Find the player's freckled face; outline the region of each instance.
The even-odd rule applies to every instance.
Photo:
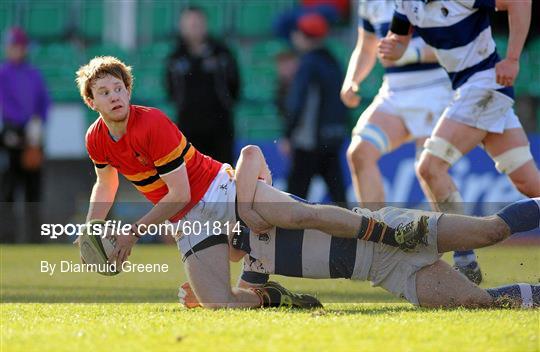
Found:
[[[104,77],[96,79],[91,89],[94,97],[90,101],[92,108],[100,113],[104,119],[113,122],[122,122],[128,117],[130,94],[128,90],[127,90],[123,81],[111,75],[107,75]]]

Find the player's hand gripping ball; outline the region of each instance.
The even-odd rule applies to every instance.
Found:
[[[121,271],[109,259],[111,254],[114,250],[116,243],[116,236],[112,234],[111,229],[106,226],[106,222],[102,220],[91,220],[84,227],[76,243],[78,243],[80,250],[80,256],[83,263],[88,265],[91,264],[95,265],[95,271],[102,275],[109,276],[117,275]]]

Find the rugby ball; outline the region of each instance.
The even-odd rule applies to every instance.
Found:
[[[89,271],[94,271],[102,275],[111,276],[119,274],[120,272],[114,263],[108,261],[115,247],[116,243],[116,238],[114,235],[105,237],[104,234],[106,230],[106,221],[100,220],[90,220],[85,226],[78,240],[81,260],[87,267]]]

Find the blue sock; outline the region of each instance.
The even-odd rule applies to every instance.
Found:
[[[477,260],[474,250],[466,250],[464,251],[454,251],[453,257],[454,261],[455,264],[461,267],[465,266]]]
[[[487,289],[486,291],[494,298],[496,306],[511,308],[521,307],[522,308],[531,308],[540,306],[540,285],[532,285],[524,283],[516,284]]]
[[[538,228],[540,225],[540,198],[536,198],[534,199],[528,199],[519,201],[511,204],[499,211],[496,215],[500,217],[510,228],[511,234],[529,231]]]

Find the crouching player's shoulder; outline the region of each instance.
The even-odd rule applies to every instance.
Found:
[[[140,127],[152,128],[156,129],[163,128],[170,128],[177,129],[176,125],[169,118],[165,113],[157,108],[137,105],[132,105],[131,108],[137,122],[141,125]]]
[[[131,105],[130,114],[127,131],[130,136],[130,140],[133,147],[147,151],[152,158],[158,159],[169,153],[172,149],[179,148],[186,143],[185,139],[181,132],[173,121],[163,112],[157,108],[135,105]]]

